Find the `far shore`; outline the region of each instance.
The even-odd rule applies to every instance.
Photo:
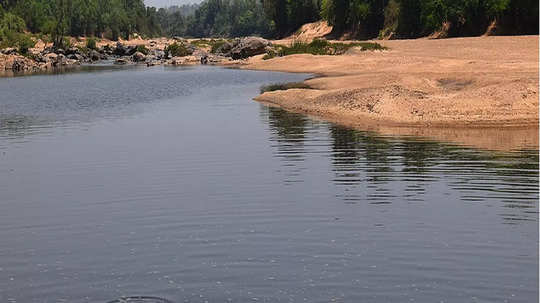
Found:
[[[262,60],[261,56],[252,58],[241,68],[257,70],[312,73],[319,76],[304,82],[312,89],[294,89],[266,92],[259,96],[255,100],[283,108],[290,111],[308,114],[349,126],[388,134],[424,136],[491,149],[507,150],[538,146],[539,103],[538,98],[538,36],[492,36],[433,40],[427,39],[376,41],[390,49],[386,51],[362,51],[353,49],[343,56],[316,56],[304,54]]]

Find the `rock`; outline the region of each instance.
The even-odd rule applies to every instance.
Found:
[[[144,53],[139,52],[135,52],[132,56],[132,60],[135,62],[142,62],[146,60],[146,55],[142,54]]]
[[[38,69],[38,65],[36,61],[21,56],[15,55],[8,55],[2,58],[4,62],[2,64],[5,70],[11,70],[16,72],[25,71],[36,70]]]
[[[80,64],[80,61],[79,60],[71,59],[67,59],[66,61],[66,65],[76,65]]]
[[[112,47],[108,44],[106,45],[105,45],[99,49],[99,51],[101,54],[112,55],[114,54],[114,51]]]
[[[165,52],[161,50],[156,50],[158,49],[154,50],[153,50],[151,54],[157,58],[158,59],[163,59],[165,56]]]
[[[21,71],[28,70],[30,66],[28,65],[27,64],[24,59],[20,58],[15,58],[13,61],[11,69],[14,71]]]
[[[201,64],[204,65],[208,64],[208,56],[202,56],[200,59]]]
[[[62,49],[57,49],[55,52],[55,53],[65,55],[65,51]]]
[[[149,60],[151,61],[147,61],[146,63],[148,67],[157,65],[161,65],[161,61],[157,60]]]
[[[52,64],[49,62],[42,62],[44,63],[39,63],[38,68],[41,70],[49,69],[52,68]]]
[[[200,61],[201,60],[194,56],[186,56],[184,57],[174,57],[170,60],[166,63],[168,64],[173,65],[189,65],[198,64]]]
[[[118,41],[114,50],[113,49],[113,54],[118,56],[122,56],[126,55],[127,51],[126,47],[121,43],[119,42]]]
[[[58,54],[56,58],[55,62],[53,62],[53,66],[57,67],[65,65],[67,65],[67,58],[62,54]]]
[[[234,46],[234,44],[230,42],[226,41],[228,42],[223,43],[216,51],[215,53],[220,54],[229,54],[232,49]]]
[[[12,55],[17,54],[17,50],[14,48],[6,48],[1,50],[1,53],[7,55]]]
[[[242,59],[253,56],[266,53],[266,47],[272,45],[269,41],[265,39],[257,37],[247,37],[241,39],[238,44],[234,46],[230,52],[230,56],[234,59]]]
[[[128,63],[130,61],[124,57],[121,58],[117,58],[114,63],[115,64],[123,65]]]
[[[55,53],[46,53],[46,54],[42,56],[44,62],[50,62],[52,63],[57,61],[57,59],[58,55]]]
[[[98,60],[102,59],[102,55],[97,51],[96,50],[92,50],[89,52],[89,56],[90,60],[94,61],[98,61]]]
[[[79,54],[80,56],[80,50],[78,48],[74,47],[67,49],[65,53],[66,57],[67,56],[75,54]]]
[[[67,58],[71,60],[75,60],[80,61],[78,62],[84,61],[84,57],[82,55],[78,54],[70,54],[66,56],[68,57]]]

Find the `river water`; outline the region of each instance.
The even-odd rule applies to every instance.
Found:
[[[183,68],[119,68],[94,67],[77,72],[0,79],[0,302],[107,302],[122,296],[144,295],[161,297],[176,302],[537,302],[538,296],[538,151],[493,152],[409,137],[384,137],[347,128],[252,102],[262,84],[303,80],[309,75],[246,71],[209,67]]]

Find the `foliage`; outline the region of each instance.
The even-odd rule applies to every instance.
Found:
[[[304,89],[311,89],[311,87],[305,83],[301,82],[292,82],[290,83],[277,83],[264,86],[263,85],[260,89],[260,93],[275,91],[280,90],[286,90],[295,88]]]
[[[87,49],[96,50],[97,48],[97,42],[95,38],[88,38],[86,41],[86,45],[85,45]]]
[[[278,56],[285,56],[295,54],[299,54],[328,55],[338,55],[343,54],[350,49],[356,47],[361,47],[361,51],[370,50],[384,50],[386,48],[377,43],[369,42],[345,43],[332,43],[322,39],[316,39],[309,43],[295,41],[291,46],[279,46]],[[270,59],[272,55],[268,52],[265,59]]]
[[[33,39],[28,35],[23,32],[27,28],[23,19],[13,14],[8,12],[1,15],[0,22],[0,48],[12,47],[17,48],[18,52],[24,55],[28,53],[29,48],[34,47],[35,43]]]
[[[165,48],[165,52],[166,56],[177,57],[181,57],[191,55],[191,52],[188,50],[184,44],[180,44],[175,42],[175,43],[169,45]]]
[[[147,49],[145,45],[139,45],[136,47],[136,51],[139,52],[144,53],[142,54],[147,55],[149,54],[149,50]]]
[[[268,60],[276,57],[277,55],[278,57],[278,53],[271,49],[269,49],[265,55],[264,55],[262,59],[264,60]]]
[[[392,33],[401,38],[411,38],[423,36],[439,30],[445,24],[450,24],[448,36],[481,35],[492,22],[496,22],[498,32],[506,34],[538,34],[539,5],[537,0],[203,0],[203,3],[163,8],[146,7],[143,0],[1,0],[0,5],[0,39],[5,42],[8,35],[13,38],[18,33],[46,34],[57,48],[66,48],[64,36],[106,37],[115,40],[132,36],[136,33],[143,37],[168,36],[207,37],[233,37],[255,35],[266,37],[282,37],[294,32],[303,24],[324,18],[333,26],[333,35],[340,36],[345,33],[354,38],[373,38],[379,35],[386,36]]]
[[[136,32],[146,36],[156,36],[161,34],[161,30],[157,20],[157,9],[145,6],[143,0],[12,0],[1,2],[10,14],[18,15],[25,23],[25,29],[33,33],[46,33],[52,36],[53,41],[57,47],[64,47],[62,37],[67,35],[72,36],[103,36],[108,33],[114,38],[121,36],[126,37]]]

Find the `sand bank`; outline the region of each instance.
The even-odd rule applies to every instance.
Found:
[[[480,147],[494,149],[511,149],[538,145],[538,62],[538,36],[515,36],[511,37],[482,37],[435,40],[422,39],[408,40],[377,41],[388,47],[388,51],[364,52],[354,49],[341,56],[316,56],[304,54],[263,60],[259,57],[253,58],[242,68],[264,70],[313,73],[320,76],[305,82],[314,89],[292,89],[285,91],[268,92],[258,96],[255,100],[279,106],[287,110],[315,115],[336,122],[359,128],[387,133],[428,135],[435,138],[449,137],[458,143],[474,144],[479,139],[483,142]],[[458,130],[447,131],[448,128],[457,129],[475,129],[461,132],[478,134],[470,139],[456,139]],[[484,138],[487,133],[498,133],[497,129],[504,129],[506,140]],[[514,138],[511,129],[518,131],[519,138]]]

